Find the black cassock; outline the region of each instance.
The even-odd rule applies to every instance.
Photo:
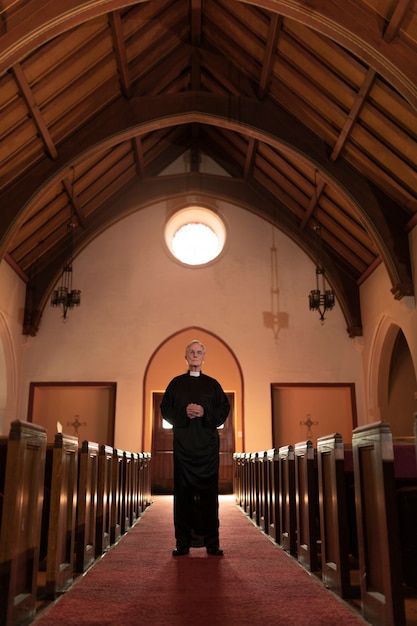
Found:
[[[174,436],[174,522],[177,547],[203,546],[218,547],[219,543],[218,493],[219,456],[219,437],[217,428],[224,423],[230,412],[230,404],[221,386],[218,381],[200,372],[200,376],[191,376],[189,372],[173,378],[166,390],[161,403],[161,412],[164,419],[173,426]],[[186,406],[191,403],[200,404],[204,409],[204,417],[189,419],[186,414]]]

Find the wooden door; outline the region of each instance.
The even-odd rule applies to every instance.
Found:
[[[167,494],[173,493],[173,429],[162,417],[160,410],[160,405],[163,396],[163,392],[154,392],[153,397],[153,425],[152,448],[152,493]],[[219,493],[233,493],[233,463],[234,441],[233,421],[234,407],[234,393],[226,393],[231,407],[229,415],[223,426],[218,429],[220,441]]]

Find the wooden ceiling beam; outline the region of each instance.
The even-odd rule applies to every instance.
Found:
[[[109,16],[109,20],[111,28],[115,54],[116,58],[120,84],[122,94],[129,99],[132,95],[132,84],[129,71],[123,28],[119,12],[112,12]]]
[[[302,231],[306,227],[315,211],[318,205],[320,197],[325,187],[325,181],[321,180],[319,176],[316,171],[315,180],[313,188],[313,192],[301,223],[300,228]]]
[[[265,50],[265,54],[262,66],[261,76],[259,83],[258,96],[261,100],[265,98],[269,88],[274,62],[276,58],[276,54],[282,18],[277,13],[272,13],[270,21],[270,25],[268,31],[268,35]]]
[[[199,135],[199,131],[200,125],[195,123],[191,124],[191,135],[190,158],[190,172],[199,172],[200,170],[201,156],[200,152]]]
[[[142,141],[140,136],[136,136],[132,138],[133,151],[135,158],[136,168],[137,174],[139,179],[143,179],[145,175],[145,166],[143,148]]]
[[[191,55],[191,61],[190,66],[191,64],[190,79],[191,88],[194,92],[201,89],[201,57],[200,52],[198,48],[193,48]]]
[[[257,146],[258,142],[254,138],[249,138],[245,161],[243,176],[244,179],[247,180],[252,176],[254,160],[255,160]]]
[[[191,30],[191,42],[193,46],[198,46],[201,44],[202,30],[202,0],[190,0],[191,10],[191,22],[190,26]]]
[[[383,36],[384,41],[389,43],[395,39],[399,33],[403,22],[408,11],[414,3],[413,0],[398,0],[388,21]]]
[[[29,84],[20,64],[15,64],[12,69],[15,80],[26,104],[29,116],[33,119],[34,123],[45,146],[46,151],[51,159],[56,159],[58,154],[55,146],[43,117],[36,102]]]
[[[78,223],[81,227],[85,228],[86,223],[85,218],[81,204],[75,192],[74,187],[74,181],[69,179],[68,177],[64,177],[62,181],[63,186],[68,197],[71,207],[77,218]]]
[[[330,160],[334,161],[339,157],[348,139],[350,134],[360,115],[363,106],[370,92],[375,79],[376,73],[373,69],[368,69],[364,80],[343,127],[330,156]]]

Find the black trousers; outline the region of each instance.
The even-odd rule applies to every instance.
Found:
[[[218,513],[219,509],[218,496],[218,473],[195,484],[188,483],[183,475],[176,475],[174,482],[174,517],[175,535],[177,547],[219,547],[219,518]]]

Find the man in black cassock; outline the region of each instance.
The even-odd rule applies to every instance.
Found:
[[[172,379],[165,392],[160,407],[163,418],[173,426],[174,438],[174,519],[176,546],[172,556],[188,555],[190,547],[206,547],[208,555],[222,556],[223,552],[219,546],[218,488],[219,466],[219,435],[216,429],[224,423],[230,412],[230,404],[221,386],[218,381],[202,373],[201,369],[206,353],[204,345],[196,340],[187,345],[185,355],[189,371]]]

